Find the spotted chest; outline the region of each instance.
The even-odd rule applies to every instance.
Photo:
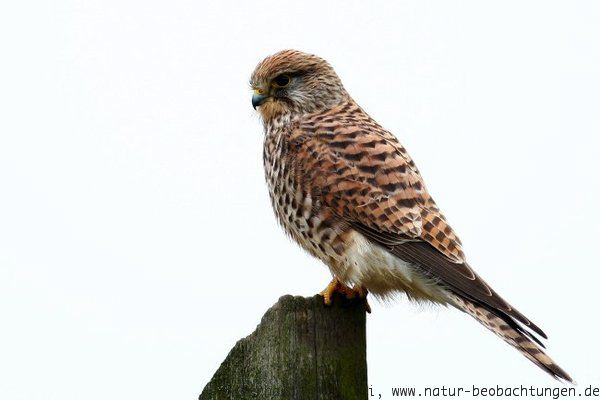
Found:
[[[314,256],[324,261],[331,269],[342,262],[344,247],[344,233],[343,224],[327,211],[321,207],[319,201],[310,190],[310,185],[304,181],[293,148],[290,144],[289,127],[283,126],[267,127],[264,143],[263,158],[266,180],[272,206],[277,219],[288,235],[296,241],[303,248]]]

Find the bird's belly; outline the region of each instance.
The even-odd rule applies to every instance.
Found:
[[[288,235],[292,238],[304,249],[314,256],[320,259],[328,265],[336,263],[336,259],[340,257],[344,249],[343,234],[343,230],[335,216],[323,210],[317,200],[313,199],[309,191],[303,188],[300,182],[295,179],[293,163],[289,162],[280,153],[280,149],[276,146],[269,147],[268,141],[265,150],[265,174],[272,206],[277,219]]]
[[[271,193],[274,212],[279,222],[289,236],[297,242],[302,248],[328,265],[339,263],[336,259],[340,258],[343,251],[343,243],[339,227],[333,219],[322,213],[309,195],[299,191],[289,190],[286,194],[278,193]]]
[[[378,297],[391,297],[403,292],[411,299],[418,300],[426,300],[446,304],[448,300],[445,290],[422,273],[414,266],[392,254],[384,248],[372,243],[360,233],[354,231],[350,236],[350,242],[344,258],[346,263],[341,270],[341,279],[367,288],[369,292]]]

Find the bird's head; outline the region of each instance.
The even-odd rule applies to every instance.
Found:
[[[253,91],[252,102],[253,107],[259,112],[264,121],[268,122],[280,116],[286,116],[293,117],[330,108],[350,99],[339,78],[331,66],[325,60],[313,55],[294,50],[284,50],[266,58],[258,64],[251,77],[250,82]]]

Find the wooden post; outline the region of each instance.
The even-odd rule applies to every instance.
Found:
[[[337,294],[331,306],[324,306],[322,296],[306,298],[287,295],[280,298],[278,302],[266,312],[257,328],[251,335],[238,341],[199,396],[199,400],[238,400],[257,399],[266,400],[299,399],[346,400],[367,399],[366,333],[365,301],[361,300],[348,300]]]

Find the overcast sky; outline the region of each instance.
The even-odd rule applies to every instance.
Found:
[[[251,333],[265,311],[283,294],[310,296],[324,288],[330,278],[327,268],[284,237],[272,214],[262,171],[262,127],[250,104],[249,75],[262,58],[284,48],[297,48],[329,59],[356,101],[402,141],[420,168],[429,189],[462,240],[470,264],[507,299],[549,333],[548,353],[583,386],[600,385],[598,304],[599,186],[600,80],[600,3],[594,1],[546,2],[417,1],[407,2],[319,2],[85,1],[17,1],[0,6],[0,263],[0,398],[6,400],[195,399],[237,340]],[[385,394],[391,386],[492,385],[498,384],[554,386],[553,380],[484,328],[459,311],[415,306],[402,299],[390,305],[375,304],[367,322],[369,383]]]

